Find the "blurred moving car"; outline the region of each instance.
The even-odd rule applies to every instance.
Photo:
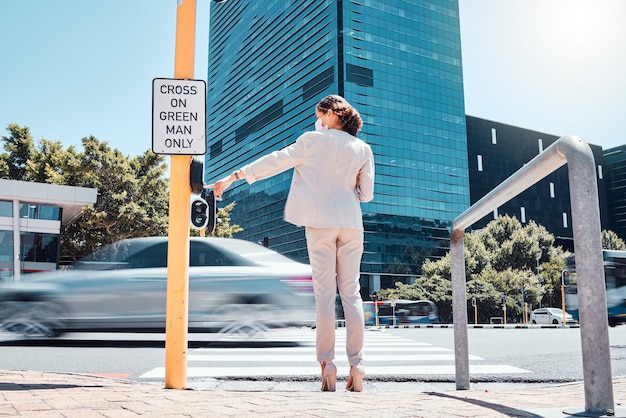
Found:
[[[539,308],[531,312],[530,319],[530,324],[554,324],[552,325],[562,324],[563,314],[562,309],[558,308]],[[565,312],[565,324],[573,324],[577,323],[573,318],[572,314]]]
[[[376,305],[378,308],[378,325],[398,325],[427,323],[425,324],[440,323],[437,307],[431,300],[405,300],[404,299],[393,301],[377,301],[375,307],[374,302],[368,301],[364,301],[364,309],[365,325],[371,326],[376,324]]]
[[[0,283],[0,331],[17,333],[30,337],[55,337],[66,331],[90,330],[115,331],[165,331],[168,237],[150,237],[123,240],[106,246],[72,265],[68,270],[24,275],[19,282]],[[231,333],[244,332],[248,334],[274,327],[311,325],[314,321],[315,308],[310,266],[292,260],[260,245],[243,240],[228,238],[198,238],[190,238],[188,325],[190,330]]]

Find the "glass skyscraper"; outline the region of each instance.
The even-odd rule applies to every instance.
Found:
[[[470,204],[458,0],[274,0],[256,1],[230,0],[225,3],[211,5],[207,91],[207,148],[205,180],[211,182],[261,156],[290,144],[305,131],[314,129],[316,103],[327,94],[340,94],[361,112],[364,125],[358,136],[370,144],[375,154],[376,180],[374,201],[363,205],[366,247],[360,271],[369,274],[390,272],[396,267],[419,269],[420,264],[406,254],[442,255],[448,250],[451,222]],[[236,202],[230,221],[245,228],[237,237],[258,242],[268,241],[270,247],[296,260],[307,261],[304,230],[282,221],[284,205],[292,175],[291,171],[250,185],[241,181],[227,192],[223,203]]]
[[[622,239],[626,241],[626,145],[616,147],[605,150],[603,155],[607,178],[606,191],[607,199],[610,205],[609,228],[613,231]]]

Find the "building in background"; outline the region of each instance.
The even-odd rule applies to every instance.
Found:
[[[469,168],[471,205],[475,203],[557,140],[559,137],[467,115],[468,162]],[[532,220],[545,227],[555,238],[555,244],[573,252],[573,239],[568,172],[566,164],[552,173],[528,189],[473,225],[471,229],[480,229],[499,216],[504,215],[515,216],[523,225]],[[610,223],[606,189],[604,162],[606,159],[600,146],[589,144],[595,159],[598,188],[599,204],[602,229],[608,229]],[[626,159],[622,159],[622,164],[626,165]],[[626,200],[622,195],[622,203]]]
[[[321,98],[329,94],[341,94],[360,111],[365,124],[359,136],[371,145],[375,155],[376,171],[375,197],[371,203],[364,204],[365,248],[361,269],[364,296],[376,288],[391,286],[397,278],[380,274],[392,271],[414,274],[421,266],[420,255],[440,256],[448,250],[451,222],[470,205],[458,0],[406,1],[350,0],[270,0],[261,2],[232,1],[211,6],[207,87],[207,148],[205,180],[211,182],[261,156],[290,144],[305,131],[314,129],[314,107]],[[283,210],[292,175],[289,171],[254,184],[238,183],[225,194],[225,203],[236,201],[231,218],[245,229],[238,237],[268,244],[272,248],[296,260],[308,261],[304,230],[282,221]]]
[[[72,222],[81,215],[83,206],[96,203],[98,189],[0,179],[0,279],[9,278],[18,282],[22,273],[53,270],[58,268],[60,255],[60,239],[61,227]]]
[[[604,163],[606,179],[606,197],[610,208],[608,222],[609,229],[613,231],[622,239],[626,241],[626,145],[604,150]]]

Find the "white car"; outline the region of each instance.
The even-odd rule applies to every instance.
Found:
[[[166,324],[166,298],[168,237],[147,237],[123,240],[109,245],[84,258],[65,270],[24,275],[19,282],[0,283],[0,331],[8,331],[30,337],[55,337],[66,331],[164,331]],[[189,330],[248,333],[275,327],[308,325],[315,321],[311,266],[294,261],[258,244],[232,238],[206,238],[192,237],[190,241],[188,314]]]
[[[559,308],[540,308],[533,311],[530,316],[530,324],[550,324],[555,325],[562,324],[563,314],[563,310]],[[576,322],[573,318],[571,314],[565,312],[565,320],[566,324],[575,324]]]

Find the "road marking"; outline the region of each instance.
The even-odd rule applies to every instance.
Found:
[[[195,353],[220,354],[225,353],[229,354],[238,353],[259,353],[264,350],[271,350],[272,353],[277,353],[284,352],[288,353],[307,352],[315,352],[314,347],[285,347],[263,348],[240,348],[199,348],[194,350]],[[440,347],[427,346],[391,347],[387,345],[372,347],[368,344],[364,349],[365,353],[374,352],[453,352],[453,350],[451,349]],[[335,350],[345,352],[345,347],[337,343]]]
[[[276,341],[275,335],[279,335],[281,339],[297,342],[307,346],[252,348],[248,347],[218,348],[205,347],[192,350],[188,355],[187,377],[197,378],[287,376],[318,376],[320,371],[315,359],[315,334],[308,332],[303,332],[269,334],[267,340]],[[368,375],[404,376],[409,375],[452,375],[456,374],[454,350],[380,332],[382,333],[365,333],[364,355]],[[515,374],[532,373],[527,370],[509,365],[471,364],[469,368],[470,374]],[[338,330],[335,342],[335,361],[341,373],[346,374],[349,369],[345,348],[345,330]],[[141,375],[140,379],[164,379],[165,367],[157,367]],[[442,362],[450,364],[405,364],[401,365],[396,362],[414,363],[427,362]],[[469,360],[481,362],[483,358],[469,354]],[[228,362],[233,366],[224,366]],[[206,365],[214,362],[215,366]],[[247,364],[242,368],[241,363]]]
[[[210,355],[187,355],[188,361],[193,361],[208,362],[212,361],[217,362],[236,361],[257,362],[261,362],[265,363],[273,361],[278,362],[305,362],[315,358],[315,352],[312,350],[310,354],[302,355],[282,355],[278,356],[263,354],[240,354],[212,356]],[[367,362],[382,361],[380,362],[411,361],[454,361],[454,353],[450,354],[413,354],[395,355],[391,356],[387,355],[366,355],[365,357]],[[484,359],[476,356],[470,355],[469,360],[482,360]],[[341,362],[335,360],[336,364]]]
[[[319,366],[314,367],[197,367],[187,367],[187,377],[235,377],[282,376],[317,376],[320,372]],[[427,365],[421,366],[404,365],[400,366],[366,366],[367,375],[392,375],[396,376],[411,375],[455,375],[455,365]],[[517,374],[532,373],[527,370],[508,365],[469,365],[470,374]],[[165,378],[165,367],[157,367],[141,375],[140,378],[146,379]],[[344,373],[339,373],[346,375],[348,370],[346,365]]]

